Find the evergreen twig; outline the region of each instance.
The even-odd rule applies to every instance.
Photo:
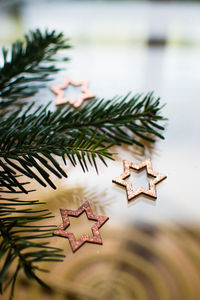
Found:
[[[50,177],[49,172],[53,173],[58,177],[67,177],[66,173],[56,160],[54,156],[61,156],[66,165],[65,154],[68,157],[74,166],[79,162],[84,172],[88,170],[88,162],[97,169],[96,158],[98,157],[105,163],[104,157],[112,158],[112,153],[109,152],[109,148],[114,144],[127,143],[131,144],[135,143],[141,146],[144,146],[134,136],[138,136],[151,141],[155,140],[147,135],[149,134],[163,138],[159,131],[165,129],[156,122],[164,118],[158,114],[161,109],[159,99],[154,99],[153,95],[150,94],[142,98],[141,96],[125,97],[121,99],[101,100],[95,99],[79,110],[74,108],[70,105],[58,109],[53,112],[48,110],[48,106],[41,105],[39,108],[35,108],[33,103],[27,108],[23,106],[16,111],[11,113],[7,111],[4,115],[0,116],[0,166],[3,172],[1,176],[5,180],[9,177],[10,182],[17,185],[25,193],[25,189],[20,184],[14,176],[17,171],[36,180],[45,187],[47,182],[52,188],[56,188]],[[42,178],[41,179],[31,167],[36,168]],[[110,142],[106,147],[103,141]]]
[[[65,61],[69,59],[67,57],[61,58],[55,58],[55,54],[60,50],[70,48],[70,46],[67,39],[65,39],[62,33],[57,34],[54,30],[50,32],[46,30],[44,34],[38,29],[34,31],[30,31],[28,35],[25,35],[25,42],[22,41],[18,41],[13,44],[10,52],[7,48],[2,48],[3,63],[0,69],[0,99],[2,99],[1,105],[0,107],[4,107],[9,105],[18,98],[25,98],[34,95],[38,89],[45,86],[43,83],[52,79],[48,76],[60,70],[56,66],[55,68],[54,62],[59,61]]]
[[[98,156],[105,164],[104,157],[112,158],[112,154],[107,151],[111,145],[104,147],[102,143],[104,137],[96,139],[95,136],[88,138],[82,131],[81,135],[76,132],[68,134],[68,130],[60,130],[62,123],[62,110],[51,112],[46,107],[42,106],[31,113],[32,104],[22,113],[22,107],[13,113],[4,115],[0,120],[0,172],[2,179],[6,182],[8,181],[21,189],[21,191],[26,192],[25,188],[22,186],[15,176],[18,172],[36,180],[45,187],[47,182],[52,188],[56,188],[50,177],[49,172],[54,173],[57,177],[61,178],[62,176],[67,177],[66,172],[55,159],[55,155],[62,157],[65,164],[66,164],[65,154],[68,157],[74,166],[79,162],[84,170],[88,170],[87,161],[97,169],[96,160]],[[42,180],[32,168],[33,166],[38,171],[42,178]],[[52,122],[56,117],[56,122]]]
[[[57,156],[61,157],[66,165],[66,155],[74,166],[79,163],[84,171],[88,171],[88,164],[92,165],[97,169],[97,157],[106,165],[105,158],[112,159],[112,154],[108,151],[113,144],[118,145],[122,143],[144,145],[138,138],[154,142],[156,137],[163,138],[161,132],[165,128],[158,123],[165,120],[160,114],[162,109],[159,98],[155,98],[153,94],[118,97],[108,100],[98,98],[89,101],[79,109],[75,109],[69,104],[64,105],[50,112],[48,105],[35,106],[33,102],[29,105],[25,102],[17,101],[33,95],[42,87],[46,81],[50,80],[49,75],[58,71],[53,62],[58,61],[54,56],[58,50],[66,49],[70,47],[62,34],[56,34],[55,31],[42,33],[38,29],[25,37],[25,42],[18,42],[12,45],[10,58],[8,60],[8,50],[3,49],[3,64],[0,70],[0,193],[27,193],[26,183],[21,183],[17,174],[23,174],[29,178],[37,180],[42,186],[49,184],[52,188],[56,188],[50,177],[51,172],[59,178],[68,176],[57,160]],[[51,217],[47,210],[33,210],[33,206],[39,204],[38,201],[21,201],[17,199],[4,198],[0,196],[0,257],[1,261],[0,278],[0,293],[11,287],[11,300],[14,290],[15,282],[20,270],[23,269],[26,276],[37,281],[44,286],[46,286],[35,273],[39,270],[38,261],[54,261],[63,259],[59,249],[50,247],[47,243],[37,241],[52,237],[53,226],[31,225]],[[13,104],[17,105],[15,111],[9,107]],[[10,276],[10,271],[14,268],[14,272]],[[68,60],[64,58],[59,61]]]
[[[61,250],[57,248],[49,246],[49,239],[52,238],[52,233],[54,229],[54,226],[41,226],[41,221],[52,217],[53,216],[46,210],[31,209],[35,205],[43,204],[42,202],[34,201],[24,201],[14,198],[5,198],[0,196],[0,258],[1,262],[0,275],[0,292],[1,294],[10,287],[10,299],[12,299],[14,291],[15,283],[17,277],[21,269],[23,270],[27,278],[35,280],[44,287],[49,288],[37,275],[38,271],[47,271],[39,268],[38,263],[46,261],[61,261],[64,256],[61,254]],[[34,225],[36,221],[38,225]]]
[[[137,95],[131,96],[129,92],[125,97],[115,97],[109,100],[103,99],[95,99],[90,101],[84,106],[79,109],[74,110],[70,105],[62,111],[62,115],[59,116],[60,132],[65,131],[72,133],[86,131],[88,136],[95,134],[100,137],[100,136],[105,135],[105,141],[119,145],[123,143],[132,144],[136,144],[143,147],[143,143],[138,141],[137,137],[153,142],[155,142],[155,136],[164,139],[160,132],[164,130],[164,127],[159,124],[159,121],[167,120],[161,115],[162,106],[160,104],[160,98],[155,98],[152,92],[144,96],[136,94]],[[57,118],[50,123],[54,126],[57,121]]]

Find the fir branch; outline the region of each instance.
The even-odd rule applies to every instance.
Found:
[[[97,169],[96,159],[97,157],[106,164],[104,157],[112,158],[112,154],[107,151],[111,144],[104,148],[103,143],[103,136],[97,140],[95,136],[87,138],[84,133],[80,134],[75,132],[72,134],[64,130],[60,130],[62,119],[59,122],[59,117],[63,113],[60,111],[50,112],[47,108],[42,106],[31,113],[31,109],[33,109],[33,105],[30,105],[23,113],[21,108],[14,112],[7,114],[0,118],[0,169],[2,180],[9,183],[21,189],[21,191],[26,192],[25,188],[22,186],[15,176],[18,172],[36,180],[45,187],[48,183],[54,190],[56,187],[50,178],[49,172],[54,173],[58,178],[67,177],[66,173],[56,160],[54,156],[61,156],[66,165],[65,154],[75,167],[78,161],[84,171],[88,170],[87,161]],[[54,120],[55,116],[58,120],[53,124],[48,120]],[[33,167],[38,171],[41,176],[40,178],[32,168]]]
[[[165,128],[159,124],[159,121],[167,120],[160,114],[163,107],[160,104],[160,98],[155,98],[152,92],[145,96],[139,95],[130,96],[130,93],[124,97],[115,97],[110,100],[100,99],[102,100],[96,99],[90,101],[78,111],[71,108],[64,110],[61,123],[60,131],[79,132],[86,130],[88,135],[92,135],[95,134],[100,136],[105,135],[105,141],[117,144],[125,143],[130,144],[136,144],[143,147],[142,143],[138,141],[137,137],[154,142],[155,142],[155,137],[164,138],[161,132]],[[54,122],[57,122],[56,118]]]
[[[3,61],[3,65],[0,69],[0,98],[2,98],[1,107],[4,107],[11,103],[15,100],[21,98],[25,98],[34,95],[38,89],[45,86],[43,83],[52,79],[48,76],[60,70],[52,63],[59,61],[65,61],[69,58],[56,59],[55,54],[60,50],[70,48],[68,40],[64,38],[62,33],[57,34],[54,30],[50,32],[46,30],[44,34],[38,29],[34,31],[30,31],[28,35],[25,35],[25,42],[18,41],[13,44],[10,53],[11,58],[8,58],[9,51],[5,48],[2,49]]]
[[[56,188],[50,177],[51,172],[59,178],[68,176],[57,160],[57,156],[61,157],[66,165],[66,156],[74,166],[79,163],[84,171],[88,171],[88,164],[92,165],[97,169],[97,157],[106,165],[105,158],[113,159],[109,149],[113,144],[119,144],[123,143],[143,145],[137,137],[155,142],[155,137],[163,138],[160,132],[165,129],[158,123],[164,119],[160,114],[162,109],[159,98],[155,99],[152,93],[143,97],[139,95],[114,98],[109,100],[101,99],[91,100],[79,109],[74,109],[69,103],[52,112],[45,106],[35,107],[33,102],[29,107],[26,103],[18,102],[16,100],[34,95],[39,88],[43,87],[45,82],[50,79],[49,75],[59,71],[53,63],[59,60],[54,57],[58,50],[66,49],[70,47],[62,34],[56,34],[55,31],[42,33],[38,29],[25,37],[25,42],[18,42],[13,45],[8,60],[8,50],[3,49],[3,65],[0,70],[0,192],[9,193],[27,192],[26,183],[21,183],[17,174],[22,174],[37,181],[45,187],[48,183],[52,188]],[[59,249],[51,247],[46,243],[38,240],[51,237],[53,227],[34,225],[37,221],[39,225],[42,220],[52,217],[47,210],[36,210],[31,208],[39,201],[22,201],[14,199],[0,197],[0,257],[3,262],[0,272],[0,293],[10,287],[12,299],[16,278],[22,268],[26,276],[37,281],[44,286],[46,286],[35,273],[39,270],[38,262],[45,261],[54,261],[61,260],[62,256]],[[15,111],[9,108],[10,103],[17,105]],[[10,277],[10,272],[14,267],[14,272]]]
[[[38,263],[46,261],[62,261],[63,256],[60,249],[49,246],[49,238],[51,238],[55,226],[41,226],[41,221],[52,217],[50,213],[46,210],[37,210],[30,208],[36,205],[43,203],[36,201],[23,201],[13,198],[14,199],[0,197],[0,258],[1,262],[0,277],[0,292],[1,294],[10,287],[10,300],[13,296],[16,279],[20,271],[23,270],[27,278],[35,280],[44,287],[49,288],[37,275],[38,271],[47,271],[39,268]],[[39,225],[34,225],[36,221]],[[27,206],[29,208],[23,208]]]
[[[68,105],[53,112],[49,111],[47,106],[42,105],[35,110],[33,103],[25,110],[26,106],[20,108],[16,111],[11,113],[8,112],[0,117],[0,165],[2,172],[2,177],[5,182],[7,178],[24,192],[24,188],[14,176],[18,172],[36,180],[43,186],[49,184],[52,188],[56,188],[54,184],[50,179],[49,172],[53,173],[59,178],[68,176],[62,167],[59,165],[54,156],[61,156],[66,165],[65,154],[75,167],[78,161],[84,171],[88,171],[88,162],[97,169],[96,159],[97,157],[105,163],[104,158],[112,158],[109,148],[114,144],[126,143],[143,145],[134,137],[137,136],[153,141],[155,140],[147,134],[163,138],[160,131],[165,129],[157,123],[165,118],[159,115],[161,109],[159,99],[154,99],[153,95],[150,94],[142,98],[141,96],[127,97],[121,99],[101,100],[96,99],[90,101],[87,105],[80,109],[75,109]],[[40,178],[32,168],[35,167],[41,176]],[[103,141],[111,142],[112,144],[104,145]]]

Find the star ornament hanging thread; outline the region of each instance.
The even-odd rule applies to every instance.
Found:
[[[92,210],[88,201],[85,202],[85,203],[76,210],[62,209],[60,209],[61,216],[64,223],[60,225],[58,229],[54,231],[54,235],[60,236],[69,239],[70,245],[73,252],[77,251],[83,244],[87,242],[90,243],[103,245],[102,239],[100,235],[99,230],[105,222],[107,222],[109,218],[106,216],[101,216],[93,214]],[[88,219],[97,221],[91,228],[93,234],[92,236],[84,234],[80,239],[77,240],[72,232],[66,231],[70,224],[69,216],[75,217],[79,217],[85,210]]]
[[[167,176],[154,171],[153,172],[151,160],[149,159],[137,164],[126,160],[123,161],[124,173],[117,177],[112,180],[115,183],[125,187],[126,189],[128,201],[129,201],[143,194],[150,197],[154,200],[157,198],[156,185],[158,183],[165,179]],[[149,181],[149,188],[145,188],[141,187],[134,190],[131,183],[126,180],[130,175],[130,169],[133,169],[137,171],[144,169],[146,166],[147,174],[149,175],[153,177],[155,177]]]
[[[87,80],[83,81],[74,81],[72,78],[68,77],[67,77],[62,85],[52,86],[51,89],[56,95],[56,106],[61,105],[66,103],[70,103],[72,105],[76,108],[80,106],[85,100],[90,99],[95,97],[95,95],[88,87],[89,81]],[[78,97],[77,99],[65,98],[64,91],[70,84],[73,86],[81,86],[81,93]]]

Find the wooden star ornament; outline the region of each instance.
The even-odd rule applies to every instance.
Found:
[[[156,200],[157,196],[156,189],[156,184],[160,182],[166,178],[166,176],[157,172],[153,171],[152,166],[151,160],[149,159],[148,159],[138,164],[124,160],[123,163],[124,169],[124,173],[112,180],[113,182],[122,186],[126,187],[127,196],[128,200],[129,201],[137,197],[142,194],[149,196]],[[149,185],[149,189],[141,187],[137,189],[134,190],[131,183],[125,180],[127,178],[130,176],[130,169],[133,169],[138,171],[144,169],[146,166],[147,174],[150,175],[155,178],[150,180]]]
[[[60,209],[61,215],[63,222],[64,223],[60,225],[58,229],[54,231],[54,235],[57,235],[63,237],[68,238],[73,252],[74,252],[80,248],[83,244],[87,242],[97,244],[102,244],[102,239],[99,232],[100,227],[109,219],[107,216],[102,216],[94,215],[91,209],[90,205],[88,201],[85,202],[85,203],[76,210]],[[69,216],[78,217],[84,212],[85,210],[88,219],[97,221],[91,228],[93,235],[94,236],[84,235],[78,240],[77,240],[72,232],[66,231],[67,227],[70,225]]]
[[[85,100],[90,99],[95,97],[95,95],[88,87],[89,80],[81,81],[75,81],[69,77],[67,77],[63,84],[55,86],[52,86],[51,89],[56,95],[56,105],[61,105],[67,103],[67,102],[71,104],[76,108],[80,106],[84,101]],[[64,93],[64,89],[66,89],[70,84],[74,86],[81,86],[81,93],[76,100],[74,100],[68,97],[69,98],[65,98]]]

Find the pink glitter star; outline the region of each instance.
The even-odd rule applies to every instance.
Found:
[[[124,173],[112,180],[113,182],[122,186],[126,187],[127,196],[128,200],[129,201],[133,199],[142,194],[149,196],[155,199],[157,198],[156,190],[156,186],[155,185],[166,178],[166,176],[157,172],[153,171],[152,166],[151,160],[149,159],[148,159],[138,164],[124,160],[123,162],[124,168]],[[142,187],[135,190],[133,190],[132,184],[124,179],[130,176],[130,168],[137,170],[139,170],[145,168],[145,166],[147,170],[147,174],[150,175],[154,177],[154,179],[150,180],[149,185],[149,189],[144,188]]]
[[[63,222],[64,223],[60,225],[58,229],[54,231],[54,235],[57,235],[63,237],[68,238],[73,252],[77,250],[86,242],[97,244],[102,244],[102,240],[99,232],[99,228],[109,219],[107,216],[102,216],[94,215],[92,211],[88,201],[85,202],[85,203],[76,210],[60,209],[61,215]],[[84,235],[78,240],[77,241],[73,233],[66,231],[65,229],[70,225],[69,216],[78,217],[84,212],[85,211],[87,216],[89,220],[95,220],[98,222],[93,225],[91,229],[94,236]]]

